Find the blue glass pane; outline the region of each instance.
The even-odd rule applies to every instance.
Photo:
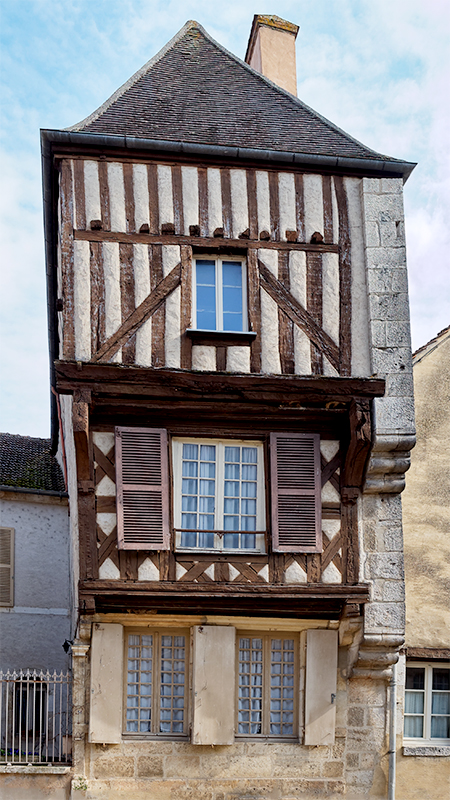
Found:
[[[251,515],[256,515],[256,500],[242,500],[242,506],[241,510],[242,514]],[[191,510],[195,510],[197,509],[193,509]]]
[[[214,496],[215,492],[215,480],[206,480],[200,479],[200,494],[208,496]]]
[[[215,478],[215,462],[200,462],[200,477],[205,478]]]
[[[210,549],[214,548],[214,533],[199,533],[199,541],[198,543],[200,548],[206,548]]]
[[[204,285],[215,286],[215,264],[214,260],[196,260],[196,268],[197,286]]]
[[[240,476],[239,474],[240,468],[240,464],[225,464],[225,478],[231,480],[238,480]]]
[[[404,733],[405,737],[410,738],[423,738],[423,717],[406,716],[404,722]]]
[[[242,313],[236,314],[229,312],[224,312],[223,317],[223,331],[237,331],[239,332],[243,330]]]
[[[241,289],[242,287],[242,265],[238,262],[234,262],[222,261],[222,278],[224,287],[233,287]]]
[[[198,458],[198,444],[188,444],[184,443],[183,446],[183,459],[193,460]]]
[[[223,538],[223,544],[224,548],[229,549],[239,549],[239,534],[225,534]]]
[[[224,529],[228,531],[239,531],[239,516],[232,516],[224,515]]]
[[[239,514],[239,498],[233,499],[229,498],[225,498],[224,503],[224,512],[227,514]]]
[[[198,473],[198,465],[197,461],[183,461],[182,471],[183,477],[197,477]]]
[[[224,491],[225,497],[239,497],[239,483],[232,481],[225,481],[225,487]]]
[[[188,533],[182,532],[181,537],[181,547],[197,547],[197,534],[194,532]]]
[[[182,496],[182,511],[187,512],[197,512],[197,496]]]
[[[242,497],[247,498],[256,498],[257,494],[257,487],[256,483],[250,482],[242,482]]]
[[[257,447],[242,447],[242,463],[248,463],[257,464]]]
[[[229,462],[240,463],[240,447],[225,446],[225,462]]]
[[[201,445],[200,452],[200,456],[201,460],[206,461],[215,461],[215,449],[216,451],[215,445]]]
[[[249,531],[255,531],[256,529],[256,517],[254,516],[250,516],[248,517],[242,517],[241,528],[242,530]]]
[[[255,549],[256,545],[256,538],[254,534],[242,534],[241,537],[241,547],[245,549]]]
[[[215,289],[210,287],[202,287],[197,287],[197,326],[199,329],[212,330],[216,329]]]
[[[433,692],[432,699],[432,714],[450,714],[450,693],[446,692],[438,693]]]
[[[252,465],[242,464],[242,479],[247,480],[256,481],[257,475],[257,465]]]
[[[201,496],[199,500],[199,512],[209,514],[214,514],[215,508],[215,497],[205,497]]]
[[[214,515],[204,514],[199,514],[199,530],[214,530]]]
[[[187,529],[195,529],[197,526],[197,515],[193,514],[183,513],[182,516],[182,528]]]
[[[198,481],[194,479],[183,478],[182,483],[182,494],[197,494],[197,489]]]

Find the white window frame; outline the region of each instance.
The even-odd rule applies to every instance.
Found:
[[[204,330],[198,328],[197,323],[197,261],[202,261],[209,260],[215,262],[216,315],[216,326],[215,331],[223,331],[223,280],[222,265],[223,261],[232,261],[240,263],[242,268],[242,330],[233,332],[248,332],[247,289],[247,276],[246,261],[244,257],[232,256],[217,256],[217,254],[203,254],[193,258],[193,264],[192,277],[193,281],[192,294],[192,304],[193,326],[195,330]]]
[[[431,738],[432,697],[432,674],[433,669],[450,669],[450,662],[444,662],[406,661],[406,668],[425,668],[424,683],[424,690],[408,690],[406,687],[406,669],[405,672],[405,699],[404,708],[406,708],[406,692],[411,691],[424,691],[424,710],[423,715],[417,714],[409,714],[404,711],[404,719],[408,716],[423,716],[424,720],[423,733],[423,737],[411,737],[403,736],[403,742],[405,746],[410,746],[425,745],[429,746],[450,745],[450,738]]]
[[[265,553],[266,549],[265,541],[266,523],[265,496],[264,447],[262,441],[227,439],[214,439],[190,437],[174,437],[172,440],[174,517],[175,539],[176,550],[184,552],[207,552],[239,553],[243,554],[254,553]],[[182,473],[182,447],[184,443],[214,445],[219,449],[216,453],[215,504],[215,522],[214,529],[221,532],[214,535],[214,548],[205,548],[199,547],[191,548],[181,547],[181,521]],[[219,491],[219,487],[224,487],[224,454],[226,446],[241,446],[255,447],[257,451],[257,495],[256,532],[255,549],[233,548],[223,548],[223,514],[224,500],[223,491]],[[231,534],[238,531],[226,531]],[[253,531],[246,531],[243,533],[253,533]]]
[[[151,739],[188,740],[190,721],[190,695],[191,691],[190,664],[190,647],[191,633],[190,628],[152,628],[140,627],[138,628],[126,628],[124,632],[123,711],[123,737],[131,739]],[[145,635],[153,637],[152,679],[151,686],[151,731],[127,731],[128,670],[128,651],[130,635]],[[160,722],[162,640],[162,636],[185,636],[185,668],[184,673],[185,679],[183,733],[169,732],[161,732],[156,730]],[[140,697],[140,693],[136,696]]]

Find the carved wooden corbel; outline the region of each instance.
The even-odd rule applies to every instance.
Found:
[[[89,406],[92,399],[91,390],[82,388],[74,390],[73,397],[72,417],[77,469],[77,477],[80,491],[87,491],[93,490],[93,469],[89,449]]]

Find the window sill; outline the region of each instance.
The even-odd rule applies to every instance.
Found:
[[[50,764],[46,765],[18,764],[2,764],[0,767],[0,774],[23,774],[46,775],[52,774],[53,775],[62,775],[67,774],[71,771],[71,766],[54,766]]]
[[[425,744],[405,745],[403,747],[403,756],[430,757],[450,756],[450,743],[445,745],[433,745],[423,743]]]
[[[256,332],[250,331],[226,331],[208,330],[186,329],[186,335],[192,340],[193,344],[201,345],[228,346],[232,345],[237,346],[250,346],[257,336]]]
[[[263,556],[268,554],[264,551],[253,549],[221,549],[191,548],[185,548],[177,547],[175,553],[191,555],[204,555],[209,556],[213,555],[228,556]]]

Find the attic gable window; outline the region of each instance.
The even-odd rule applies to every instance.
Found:
[[[247,315],[246,276],[245,263],[244,259],[235,257],[207,257],[194,259],[194,283],[193,290],[195,326],[198,330],[213,331],[243,332],[248,330]]]

